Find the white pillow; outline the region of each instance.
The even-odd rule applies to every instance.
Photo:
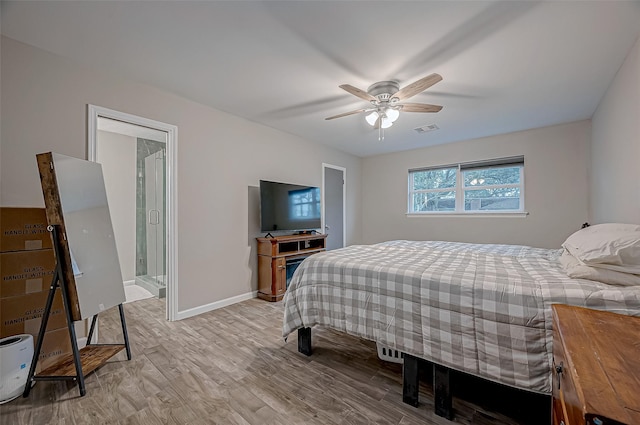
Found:
[[[612,285],[627,286],[640,286],[640,275],[627,273],[622,273],[617,271],[600,268],[591,267],[580,263],[580,261],[565,250],[559,260],[562,267],[566,274],[571,278],[593,280]]]
[[[612,223],[606,223],[592,226],[582,229],[569,236],[562,246],[582,263],[586,265],[627,273],[640,274],[640,225]]]
[[[621,231],[624,232],[629,232],[640,231],[640,225],[636,224],[614,223],[602,223],[589,226],[580,230],[590,233],[601,233]]]

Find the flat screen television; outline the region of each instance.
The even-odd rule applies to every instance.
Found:
[[[260,180],[261,231],[265,232],[282,231],[302,231],[321,228],[321,207],[320,188],[316,187]]]

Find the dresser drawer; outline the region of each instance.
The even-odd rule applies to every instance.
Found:
[[[559,391],[554,391],[553,402],[553,407],[552,405],[553,413],[553,425],[568,425],[569,423],[566,412],[566,404],[564,403],[563,396]]]
[[[576,391],[573,374],[567,364],[565,350],[556,330],[554,328],[553,367],[553,386],[552,390],[553,398],[554,424],[579,425],[585,424],[585,420],[579,405],[580,401]]]

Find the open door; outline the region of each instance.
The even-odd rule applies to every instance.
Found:
[[[346,168],[335,166],[327,164],[323,164],[323,188],[322,192],[323,202],[323,232],[328,234],[326,242],[326,249],[328,250],[341,248],[345,246],[345,218],[346,196]]]

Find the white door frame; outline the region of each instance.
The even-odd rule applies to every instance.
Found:
[[[346,208],[347,178],[346,173],[347,171],[345,167],[333,165],[326,163],[322,163],[322,187],[321,196],[322,212],[321,227],[322,233],[326,233],[325,222],[326,213],[325,194],[325,169],[330,168],[342,171],[344,184],[343,185],[343,209],[342,213],[343,221],[343,247],[347,246],[346,245]]]
[[[88,105],[88,160],[95,162],[97,150],[97,125],[99,117],[107,118],[162,131],[167,133],[166,154],[166,177],[167,181],[165,197],[167,203],[166,218],[167,266],[166,318],[170,321],[177,321],[178,309],[178,257],[177,206],[177,148],[178,130],[177,126],[89,104]]]

